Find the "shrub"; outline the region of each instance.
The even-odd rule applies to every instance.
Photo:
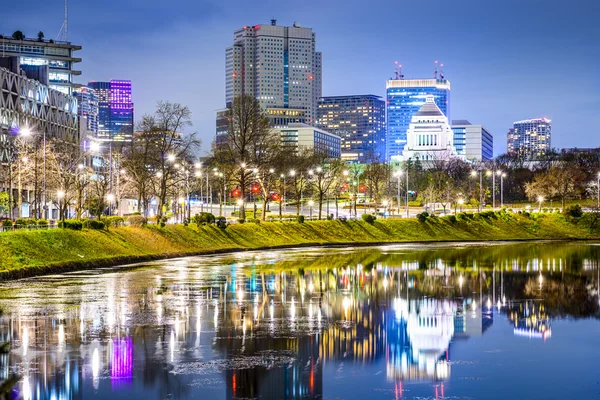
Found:
[[[370,214],[363,214],[361,218],[363,218],[361,219],[367,223],[372,224],[375,222],[376,218],[376,217]]]
[[[449,215],[445,217],[447,220],[454,224],[455,223],[457,222],[457,217],[454,215]]]
[[[251,219],[247,221],[251,223],[260,224],[261,222],[261,220],[259,219]]]
[[[134,214],[129,217],[128,217],[127,221],[130,226],[140,227],[145,226],[148,222],[146,218],[139,214]]]
[[[75,230],[80,230],[84,227],[82,221],[69,219],[69,220],[60,221],[58,225],[60,229],[61,228]]]
[[[421,201],[409,201],[408,203],[409,207],[421,207],[423,205]]]
[[[564,215],[569,216],[575,218],[579,218],[583,216],[583,211],[580,205],[576,204],[577,205],[572,205],[565,208],[563,212]]]
[[[328,216],[327,214],[327,220],[333,220],[334,218],[333,214],[329,214]]]
[[[85,220],[83,223],[83,227],[89,229],[100,230],[105,228],[105,224],[103,221],[95,220]]]
[[[239,221],[237,222],[241,224],[245,223],[245,219],[239,218],[241,219],[236,220]]]
[[[421,212],[423,213],[417,214],[417,218],[419,221],[420,222],[425,222],[429,216],[430,215],[426,212]]]
[[[304,223],[305,219],[306,218],[302,215],[298,215],[300,216],[297,216],[297,222],[300,223]]]
[[[116,227],[121,226],[123,225],[125,221],[123,217],[117,216],[111,216],[103,218],[101,220],[104,224],[104,226],[109,227]]]
[[[13,223],[12,220],[7,219],[2,221],[2,227],[5,228],[11,228],[13,227]]]
[[[18,218],[15,222],[15,228],[22,228],[28,225],[27,222],[27,220],[22,218]]]
[[[226,217],[220,216],[216,218],[216,226],[221,229],[226,229],[227,225]]]
[[[195,214],[193,218],[192,216],[192,221],[199,226],[204,225],[211,224],[215,223],[215,216],[211,213],[206,212],[202,212],[199,214]]]
[[[40,219],[37,221],[37,225],[41,227],[47,227],[49,225],[49,221],[45,219]]]

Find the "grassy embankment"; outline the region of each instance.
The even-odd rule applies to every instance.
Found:
[[[147,260],[195,254],[300,245],[445,241],[560,239],[591,239],[600,238],[600,229],[590,229],[589,219],[570,220],[559,214],[526,215],[499,213],[485,216],[463,216],[453,221],[449,218],[429,218],[423,223],[415,219],[399,220],[378,220],[371,225],[361,221],[314,221],[301,224],[294,222],[251,223],[230,225],[225,231],[211,225],[202,227],[175,225],[165,227],[149,226],[145,228],[122,227],[103,231],[89,230],[77,231],[57,229],[44,231],[19,231],[0,233],[0,279],[15,278],[53,272],[108,266]]]

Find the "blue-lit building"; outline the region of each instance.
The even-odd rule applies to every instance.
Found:
[[[454,146],[458,155],[464,156],[468,161],[487,161],[493,159],[493,135],[481,125],[475,125],[466,120],[454,120],[451,127],[454,134]]]
[[[450,82],[445,79],[392,79],[387,81],[386,87],[387,107],[386,160],[391,161],[401,159],[404,148],[407,142],[407,132],[413,116],[423,105],[428,95],[433,95],[436,104],[446,117],[450,120]]]
[[[109,82],[92,82],[88,83],[88,87],[94,90],[97,96],[98,108],[98,132],[96,137],[101,140],[108,141],[117,141],[130,140],[134,131],[134,106],[132,100],[132,94],[131,81],[127,80],[112,80]]]
[[[380,96],[372,95],[350,95],[348,96],[331,96],[321,98],[317,108],[317,126],[329,132],[340,136],[342,140],[342,156],[344,160],[363,163],[373,159],[385,159],[385,102]]]
[[[78,101],[78,116],[83,124],[85,120],[87,134],[97,138],[98,132],[98,115],[99,111],[98,102],[98,97],[93,89],[86,87],[82,87],[73,93]]]

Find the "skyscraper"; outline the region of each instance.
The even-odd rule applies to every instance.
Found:
[[[388,80],[386,85],[387,101],[387,133],[386,138],[387,156],[387,160],[400,159],[407,141],[407,131],[413,115],[420,109],[428,95],[433,95],[435,103],[446,117],[450,119],[450,82],[443,77],[443,75],[434,79],[412,79],[408,80],[402,79],[401,75],[393,79]]]
[[[290,123],[306,123],[312,125],[316,124],[316,110],[318,100],[321,96],[321,53],[316,52],[315,34],[311,28],[303,28],[295,22],[292,27],[278,26],[273,19],[270,25],[246,26],[235,31],[233,46],[226,50],[226,103],[229,108],[235,97],[245,94],[255,97],[269,116],[275,126],[286,126]]]
[[[454,145],[459,155],[465,156],[467,160],[474,161],[487,161],[493,159],[493,135],[481,125],[475,125],[466,120],[454,120],[452,123],[452,129],[454,133]]]
[[[88,83],[88,87],[94,90],[97,96],[98,106],[98,129],[97,138],[106,141],[112,140],[117,141],[128,140],[132,137],[134,130],[134,106],[132,100],[131,80],[112,80],[109,82],[97,82],[95,81]]]
[[[527,156],[539,155],[551,150],[551,120],[544,118],[532,119],[514,122],[513,129],[509,130],[507,137],[507,152]]]
[[[323,97],[319,102],[317,110],[317,126],[341,137],[342,141],[342,158],[349,161],[365,162],[371,157],[385,159],[385,103],[380,96],[370,95],[356,95],[352,96],[335,96]]]
[[[98,97],[93,89],[87,87],[83,87],[74,92],[74,96],[78,101],[78,115],[82,124],[85,118],[87,132],[94,137],[98,137],[98,115],[99,111],[98,102]]]
[[[81,46],[71,44],[70,42],[66,42],[50,40],[45,40],[37,38],[27,38],[23,40],[17,40],[13,39],[8,35],[4,35],[0,41],[0,57],[5,57],[16,56],[20,58],[20,64],[23,66],[48,66],[49,72],[49,87],[67,94],[71,94],[78,85],[73,82],[73,77],[81,74],[81,71],[75,70],[75,64],[81,62],[81,58],[74,57],[74,51],[81,50]]]

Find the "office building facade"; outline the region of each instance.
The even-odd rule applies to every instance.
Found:
[[[74,92],[74,96],[78,102],[78,115],[81,123],[86,125],[84,126],[89,136],[98,137],[98,116],[99,112],[98,97],[93,89],[86,87],[81,87]]]
[[[454,145],[458,154],[465,157],[470,161],[487,161],[493,159],[493,135],[481,125],[472,124],[466,120],[456,120],[452,122],[452,128],[454,136]]]
[[[98,132],[96,138],[105,141],[125,141],[131,139],[134,131],[134,105],[132,101],[132,88],[131,81],[127,80],[112,80],[108,82],[89,82],[88,87],[94,90],[96,94],[98,103]]]
[[[331,133],[335,134],[341,138],[342,158],[348,161],[362,163],[369,160],[378,159],[385,160],[385,102],[380,96],[370,95],[356,95],[354,96],[328,96],[320,99],[317,110],[317,126]]]
[[[341,156],[341,138],[336,135],[318,128],[305,124],[290,124],[290,126],[283,128],[274,128],[280,134],[282,145],[294,151],[302,149],[311,149],[318,153],[326,156],[330,159],[339,159]]]
[[[75,76],[81,75],[81,71],[75,69],[75,64],[81,62],[81,58],[74,57],[75,52],[81,50],[81,46],[74,45],[70,42],[66,42],[49,40],[40,40],[37,38],[27,38],[23,40],[16,40],[3,35],[0,39],[0,57],[8,57],[15,56],[19,57],[20,63],[24,68],[39,66],[47,66],[49,71],[49,88],[67,94],[71,95],[78,86],[74,81]]]
[[[514,122],[513,127],[509,132],[507,136],[507,152],[527,156],[534,156],[543,154],[551,150],[551,130],[552,125],[550,120],[546,118],[541,118],[537,119],[532,119]]]
[[[447,79],[391,79],[387,81],[386,86],[387,108],[387,115],[386,156],[387,160],[391,161],[400,159],[405,146],[407,142],[407,132],[413,116],[424,104],[427,96],[433,96],[435,104],[447,118],[450,118],[450,83]]]
[[[295,23],[292,27],[278,26],[273,19],[270,25],[246,26],[235,31],[233,46],[226,50],[226,106],[230,107],[234,99],[241,95],[249,95],[257,99],[275,126],[286,126],[291,123],[304,123],[315,126],[317,103],[322,94],[321,53],[317,52],[315,34],[311,28],[304,28]]]

